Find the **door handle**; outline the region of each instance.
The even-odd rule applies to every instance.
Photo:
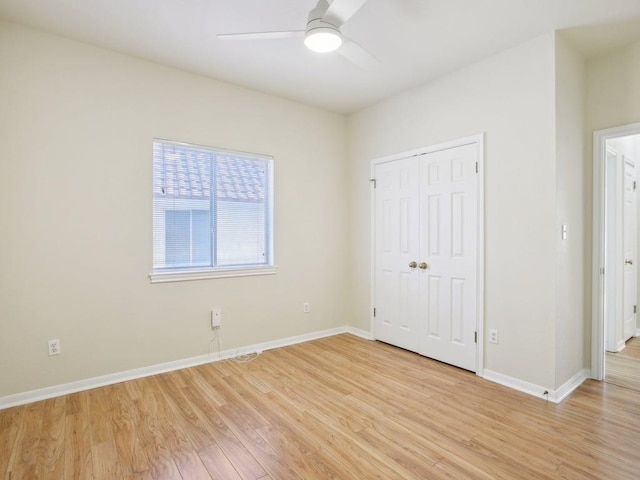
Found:
[[[428,268],[428,267],[427,263],[423,262],[419,264],[419,268],[424,270]]]
[[[625,260],[625,265],[633,265],[633,261],[631,260]]]
[[[412,269],[417,267],[417,263],[414,261],[413,261],[409,263],[409,267],[412,268]]]

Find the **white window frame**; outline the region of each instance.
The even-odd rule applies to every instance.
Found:
[[[273,157],[261,154],[256,154],[194,144],[178,142],[155,138],[153,142],[160,142],[187,148],[202,149],[218,153],[245,156],[271,161],[268,181],[271,188],[270,203],[267,220],[269,227],[267,243],[269,264],[263,265],[235,266],[229,267],[223,266],[165,271],[153,271],[153,261],[151,271],[148,276],[151,283],[161,283],[235,277],[269,275],[276,274],[279,268],[275,265],[274,250],[274,225],[273,214],[275,202],[274,198]],[[214,195],[213,188],[211,194]]]

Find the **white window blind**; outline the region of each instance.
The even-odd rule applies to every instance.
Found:
[[[273,159],[269,157],[185,144],[156,139],[153,143],[153,272],[196,272],[207,270],[273,266],[272,250]]]

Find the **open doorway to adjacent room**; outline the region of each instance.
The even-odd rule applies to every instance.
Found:
[[[592,377],[622,386],[640,390],[640,326],[638,322],[638,262],[640,258],[638,244],[638,188],[640,184],[640,123],[594,132],[594,305],[592,347]]]

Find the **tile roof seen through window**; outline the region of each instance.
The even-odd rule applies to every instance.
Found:
[[[267,161],[223,152],[214,152],[158,142],[154,142],[153,161],[153,193],[155,198],[197,199],[210,200],[211,174],[210,167],[212,161],[216,182],[217,199],[223,201],[260,202],[264,201],[267,167]]]

